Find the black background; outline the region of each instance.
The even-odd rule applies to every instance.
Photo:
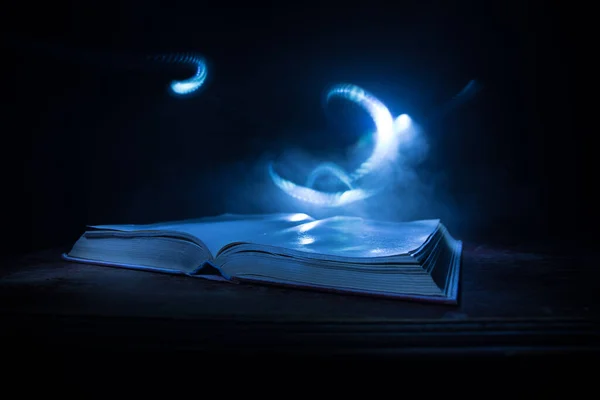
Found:
[[[591,202],[584,192],[588,176],[583,169],[584,133],[574,123],[575,57],[571,12],[546,4],[524,1],[488,2],[399,1],[395,2],[277,3],[238,4],[150,0],[129,2],[78,2],[9,6],[4,13],[5,52],[2,118],[2,179],[6,255],[71,244],[88,224],[146,222],[213,215],[224,212],[269,212],[269,201],[242,200],[249,193],[271,190],[268,182],[259,176],[261,161],[293,147],[318,155],[334,152],[356,140],[332,131],[319,98],[329,83],[353,82],[373,92],[398,113],[407,111],[417,121],[447,103],[472,78],[481,83],[482,89],[472,100],[428,126],[429,155],[420,169],[424,180],[434,177],[435,190],[428,192],[446,205],[412,211],[401,218],[442,217],[456,237],[474,241],[515,241],[528,242],[585,239]],[[173,77],[185,77],[190,71],[149,66],[131,67],[126,61],[130,55],[195,51],[208,58],[210,78],[198,97],[183,100],[167,95],[166,86]]]

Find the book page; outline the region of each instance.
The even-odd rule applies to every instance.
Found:
[[[257,239],[256,243],[287,248],[300,251],[333,256],[360,258],[387,257],[407,254],[420,248],[435,231],[439,225],[439,220],[428,220],[396,223],[371,220],[355,217],[340,216],[325,219],[309,221],[302,224],[265,235]]]
[[[96,225],[90,226],[91,228],[132,232],[133,231],[150,230],[154,231],[166,230],[190,234],[201,240],[208,248],[212,255],[216,255],[221,248],[233,242],[249,242],[258,243],[255,241],[270,233],[281,231],[309,221],[315,221],[312,217],[302,213],[287,214],[257,214],[253,215],[233,214],[225,214],[218,216],[189,220],[165,222],[150,224]]]
[[[407,254],[416,250],[423,245],[439,226],[439,220],[428,220],[399,223],[376,221],[355,217],[342,216],[316,220],[304,214],[230,215],[194,220],[144,225],[102,225],[93,227],[98,229],[135,230],[168,230],[188,233],[197,237],[205,243],[214,256],[221,248],[231,243],[242,242],[273,246],[311,253],[345,257],[383,257]]]

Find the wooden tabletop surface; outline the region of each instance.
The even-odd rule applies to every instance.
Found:
[[[136,346],[152,346],[167,335],[177,335],[177,345],[194,346],[256,346],[258,341],[264,346],[287,346],[297,340],[319,344],[331,342],[332,348],[357,351],[379,347],[401,349],[434,349],[497,348],[499,343],[506,343],[506,348],[565,348],[598,349],[600,307],[598,299],[600,267],[593,255],[550,249],[501,248],[465,243],[458,306],[440,305],[299,290],[268,286],[238,285],[170,275],[64,262],[60,258],[61,250],[36,253],[8,262],[0,270],[0,315],[10,328],[3,335],[44,335],[45,339],[65,342],[70,334],[82,337],[92,331],[118,335],[121,344],[127,336]],[[143,331],[146,343],[137,338]]]

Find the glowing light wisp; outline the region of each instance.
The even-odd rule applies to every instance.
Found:
[[[352,180],[344,170],[336,164],[334,163],[325,162],[316,167],[311,173],[307,179],[306,186],[312,188],[319,177],[326,174],[330,174],[336,177],[350,189],[352,189]]]
[[[331,193],[323,192],[304,186],[296,184],[278,175],[274,170],[272,165],[269,165],[269,173],[274,183],[281,189],[289,195],[299,200],[312,203],[320,206],[333,207],[341,206],[370,197],[374,193],[361,189],[351,189],[346,191]]]
[[[374,122],[376,127],[375,138],[375,146],[373,152],[370,157],[359,166],[350,176],[353,181],[357,180],[377,169],[384,162],[393,160],[397,154],[398,142],[397,135],[395,135],[393,118],[387,107],[376,98],[364,90],[357,86],[348,84],[334,86],[329,92],[327,96],[328,101],[334,97],[341,97],[356,103],[368,112]]]
[[[191,64],[195,66],[196,70],[195,74],[190,78],[183,80],[175,80],[170,83],[170,89],[172,93],[178,96],[184,96],[189,95],[197,91],[204,83],[207,77],[207,64],[201,56],[193,54],[186,55],[174,54],[173,55],[159,56],[155,58],[161,61],[187,64]]]
[[[287,194],[299,200],[322,206],[333,207],[342,206],[356,201],[365,199],[375,194],[379,190],[357,188],[355,182],[376,171],[384,164],[392,161],[396,158],[401,138],[401,133],[410,127],[411,121],[409,115],[403,114],[394,120],[387,107],[371,94],[357,86],[349,84],[341,84],[333,87],[327,94],[327,101],[335,97],[340,97],[355,102],[369,113],[376,126],[374,149],[370,157],[359,166],[353,173],[349,174],[336,164],[328,162],[323,163],[316,167],[309,176],[305,186],[301,186],[279,176],[275,171],[272,165],[269,166],[269,173],[274,183]],[[325,174],[331,174],[347,186],[348,190],[341,192],[329,193],[316,190],[313,187],[317,178]]]

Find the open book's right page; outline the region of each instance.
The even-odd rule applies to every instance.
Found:
[[[455,272],[458,268],[459,247],[438,220],[426,220],[396,223],[370,220],[357,217],[339,216],[318,220],[313,220],[283,229],[269,232],[246,242],[231,243],[216,256],[215,264],[224,275],[236,281],[256,282],[367,295],[455,303]]]
[[[420,248],[431,236],[439,226],[439,220],[431,220],[413,221],[406,223],[394,223],[370,220],[357,217],[338,216],[324,219],[308,221],[298,225],[275,231],[266,231],[262,234],[248,241],[253,243],[328,256],[351,258],[366,258],[385,257],[409,254]]]

